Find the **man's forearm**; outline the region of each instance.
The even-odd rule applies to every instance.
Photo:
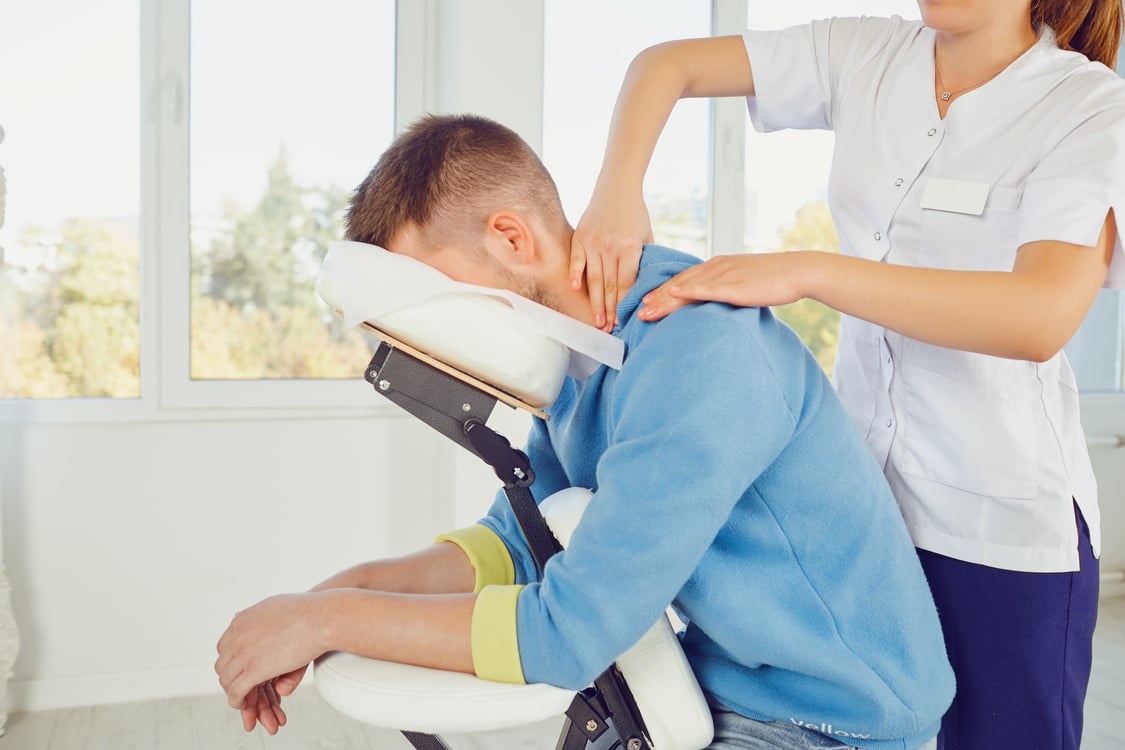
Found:
[[[473,591],[475,583],[475,571],[463,551],[455,544],[442,542],[403,557],[360,564],[335,575],[314,587],[311,591],[324,591],[329,589],[350,588],[406,594],[442,594],[465,593]]]
[[[477,595],[470,593],[434,595],[416,595],[354,589],[335,589],[318,593],[321,625],[326,651],[340,650],[371,658],[472,674],[474,670],[471,646],[472,615]]]

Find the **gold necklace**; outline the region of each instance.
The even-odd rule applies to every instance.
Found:
[[[1002,70],[961,89],[951,91],[946,89],[942,81],[940,73],[935,62],[935,71],[937,79],[938,87],[941,90],[940,99],[947,102],[953,97],[980,86],[996,77]]]
[[[934,66],[938,88],[941,90],[940,99],[945,102],[950,101],[952,97],[957,96],[970,90],[980,86],[990,81],[1002,73],[1012,62],[1007,63],[994,73],[970,85],[960,89],[952,91],[946,89],[942,80],[935,56]],[[1037,43],[1037,39],[1015,58],[1018,59]]]

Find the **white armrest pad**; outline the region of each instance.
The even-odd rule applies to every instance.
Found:
[[[518,685],[482,680],[471,675],[363,658],[343,652],[332,652],[318,659],[314,666],[314,679],[317,689],[328,703],[345,715],[374,726],[432,734],[486,731],[532,723],[563,714],[573,698],[574,692],[543,684]]]
[[[315,666],[315,683],[327,702],[349,717],[377,726],[433,734],[484,731],[532,723],[564,713],[575,693],[543,684],[517,685],[487,681],[469,675],[378,661],[342,653],[331,653],[319,659]],[[616,662],[633,696],[657,750],[700,750],[710,744],[714,732],[710,710],[667,616],[663,614],[650,630]],[[544,500],[540,508],[562,546],[566,545],[592,495],[588,490],[570,487]]]

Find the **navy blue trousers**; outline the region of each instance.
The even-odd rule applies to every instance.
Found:
[[[957,683],[956,697],[942,721],[938,750],[1079,750],[1083,720],[1083,707],[1091,666],[1092,638],[1096,620],[1099,579],[1098,562],[1092,554],[1087,524],[1076,509],[1081,570],[1071,573],[1030,573],[1004,570],[968,563],[922,550],[918,552],[934,596]]]

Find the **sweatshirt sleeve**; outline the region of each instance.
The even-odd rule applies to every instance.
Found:
[[[435,541],[455,543],[466,554],[475,572],[475,584],[473,592],[480,592],[488,585],[509,585],[515,582],[515,573],[512,558],[506,545],[493,530],[485,526],[479,524],[439,535]]]
[[[702,305],[681,311],[652,326],[640,346],[633,348],[613,386],[603,388],[605,428],[613,437],[597,464],[597,490],[566,550],[549,560],[542,580],[527,584],[516,596],[516,623],[520,669],[526,682],[543,682],[571,689],[582,689],[643,635],[678,593],[699,564],[737,502],[786,446],[797,422],[754,334],[725,317],[716,322],[718,305]],[[759,312],[771,325],[779,325],[765,309]]]
[[[473,610],[471,629],[471,651],[475,674],[480,678],[501,682],[520,684],[525,682],[518,645],[516,609],[519,595],[523,587],[518,585],[500,586],[488,586],[481,591]]]

